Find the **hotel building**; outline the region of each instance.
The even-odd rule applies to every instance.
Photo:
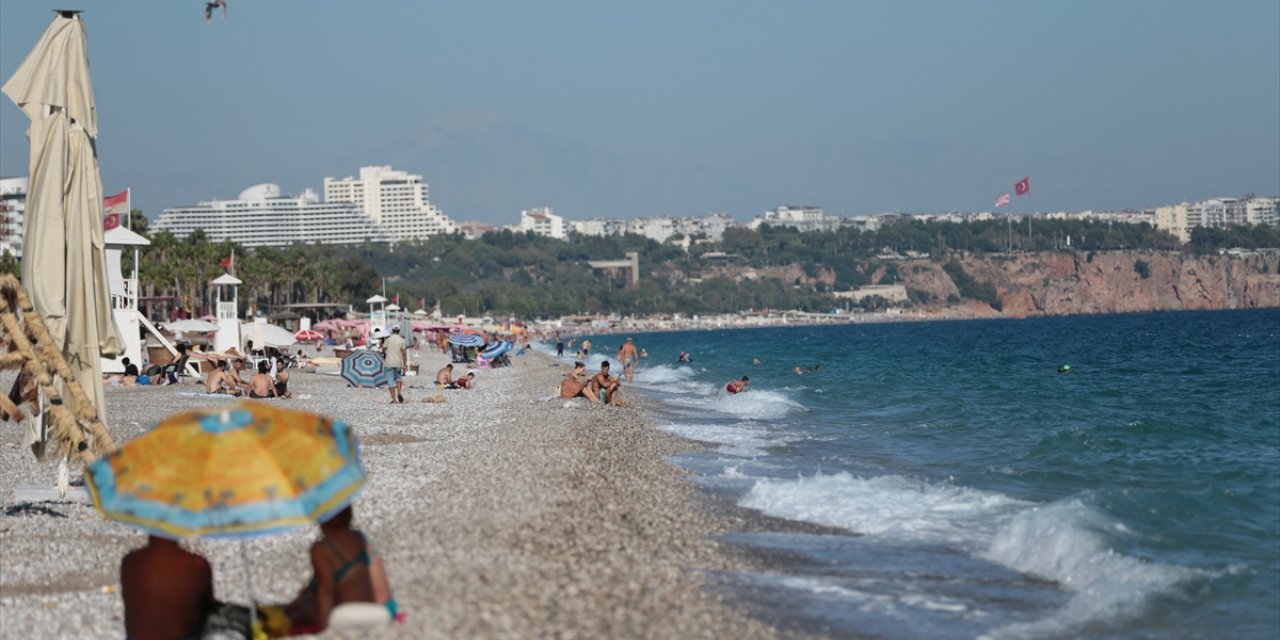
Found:
[[[354,205],[368,218],[388,233],[394,241],[424,239],[430,236],[445,233],[454,233],[456,225],[428,200],[428,184],[422,182],[422,176],[394,170],[389,166],[367,166],[360,168],[359,178],[349,177],[338,179],[326,177],[324,181],[325,202],[330,203],[349,203]]]
[[[355,244],[366,242],[390,242],[392,237],[349,202],[322,203],[313,191],[305,190],[301,197],[283,196],[277,184],[259,184],[243,191],[237,199],[202,202],[192,207],[165,209],[151,228],[155,231],[167,231],[180,238],[185,238],[198,229],[203,230],[210,241],[219,242],[229,240],[246,247],[267,246],[286,246],[294,243]]]

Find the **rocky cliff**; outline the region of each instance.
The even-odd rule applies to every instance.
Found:
[[[1195,256],[1174,252],[1118,251],[1091,253],[1045,253],[1011,256],[971,255],[957,260],[968,274],[979,282],[986,281],[994,284],[1002,304],[1000,311],[966,303],[963,308],[976,315],[1049,315],[1280,307],[1280,252],[1249,253],[1242,255]],[[909,288],[929,293],[933,308],[944,305],[950,296],[960,296],[955,283],[938,262],[911,259],[898,264],[900,282]]]

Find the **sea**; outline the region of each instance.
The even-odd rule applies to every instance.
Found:
[[[656,418],[664,430],[703,444],[673,458],[703,491],[785,525],[726,534],[721,541],[768,560],[766,570],[711,573],[711,583],[745,610],[778,627],[833,637],[902,638],[1280,638],[1280,309],[962,321],[832,325],[630,334],[646,355],[628,391],[657,400]],[[615,353],[625,334],[592,335],[591,371]],[[747,391],[730,395],[725,384],[748,375]],[[676,362],[683,350],[693,362]]]

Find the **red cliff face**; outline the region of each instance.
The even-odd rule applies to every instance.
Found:
[[[1003,315],[1057,315],[1154,311],[1280,307],[1280,252],[1234,256],[1192,256],[1174,252],[1119,251],[1091,253],[1048,253],[1007,257],[993,256],[970,256],[959,260],[965,271],[977,281],[991,281],[1002,299]],[[910,288],[928,292],[939,304],[958,291],[939,263],[920,260],[900,264],[901,282]]]

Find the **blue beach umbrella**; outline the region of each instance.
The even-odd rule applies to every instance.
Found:
[[[484,345],[483,337],[475,334],[469,334],[455,333],[448,336],[448,342],[454,346],[469,347],[480,347]]]
[[[387,384],[384,365],[384,358],[380,352],[366,349],[362,349],[354,352],[342,361],[340,375],[352,387],[381,387]]]

